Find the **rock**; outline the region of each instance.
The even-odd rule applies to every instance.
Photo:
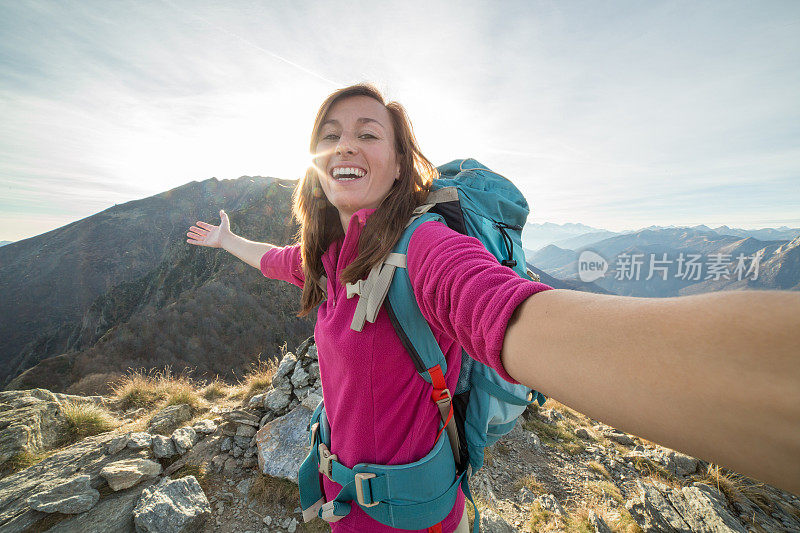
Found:
[[[198,439],[196,432],[190,427],[184,427],[175,430],[171,437],[178,454],[182,455],[194,446]]]
[[[223,439],[220,446],[220,451],[224,451],[223,452],[231,450],[231,449],[233,445],[233,441],[232,437],[228,436]]]
[[[313,411],[301,405],[284,416],[269,423],[259,430],[256,435],[258,464],[261,472],[276,477],[282,477],[297,483],[297,476],[300,465],[307,455],[308,451],[308,438],[307,423]]]
[[[135,432],[130,434],[129,439],[126,446],[132,450],[147,449],[151,447],[152,443],[152,434],[145,432]]]
[[[311,392],[302,400],[301,405],[305,406],[305,407],[313,412],[322,400],[321,396],[313,392]]]
[[[243,450],[249,447],[252,439],[251,437],[233,436],[234,444]]]
[[[247,478],[249,479],[244,479],[239,482],[236,486],[237,491],[244,496],[248,495],[250,487],[252,483],[252,478]]]
[[[315,362],[311,363],[307,369],[308,372],[311,377],[312,382],[318,381],[320,378],[319,364],[315,361]]]
[[[242,410],[233,410],[223,414],[223,419],[238,425],[250,425],[258,428],[260,418],[260,414],[257,414]]]
[[[134,508],[140,497],[143,490],[157,482],[157,477],[139,484],[133,487],[106,495],[89,511],[75,515],[61,521],[54,527],[48,531],[52,533],[104,533],[109,532],[126,533],[135,531],[132,514]]]
[[[276,413],[281,413],[285,411],[290,402],[290,392],[287,392],[279,388],[274,388],[268,392],[264,403],[266,408]]]
[[[48,490],[43,491],[31,496],[26,500],[26,504],[38,511],[50,513],[57,512],[65,514],[75,514],[85,512],[94,506],[100,500],[100,493],[89,485],[90,476],[85,474],[76,476]]]
[[[297,519],[292,517],[291,521],[287,527],[287,529],[288,533],[295,533],[298,523]]]
[[[211,461],[211,464],[215,471],[219,471],[221,469],[228,457],[228,454],[220,454],[214,456]]]
[[[148,423],[148,430],[152,433],[168,434],[176,428],[191,419],[193,415],[191,406],[187,404],[177,404],[165,407],[156,413]]]
[[[591,436],[587,429],[582,427],[578,427],[580,428],[576,428],[575,433],[579,438],[586,439],[591,439]]]
[[[192,427],[196,433],[205,435],[212,434],[217,431],[217,424],[213,420],[207,419],[203,419],[195,423]]]
[[[678,475],[685,476],[690,475],[695,473],[698,467],[699,463],[698,459],[689,456],[680,452],[671,451],[668,455],[669,461],[669,467],[671,471]]]
[[[112,490],[116,491],[128,488],[144,480],[153,478],[161,473],[162,468],[159,463],[146,459],[128,459],[107,464],[100,472],[100,475],[105,478]]]
[[[34,453],[51,448],[57,444],[67,427],[66,419],[63,412],[66,402],[62,402],[57,396],[45,389],[0,391],[0,428],[3,428],[0,437],[0,465],[19,453],[26,452]],[[94,403],[76,395],[75,402]]]
[[[236,470],[237,466],[237,462],[235,458],[229,457],[225,462],[223,466],[223,472],[227,475],[232,475]]]
[[[531,491],[523,486],[518,493],[517,498],[520,503],[524,505],[528,505],[532,503],[536,499],[536,495]]]
[[[289,377],[294,371],[297,360],[291,352],[287,352],[281,360],[275,374],[272,379],[272,383],[273,389],[281,389],[288,393],[291,393],[291,384]]]
[[[186,533],[200,530],[205,521],[211,516],[211,507],[202,489],[194,476],[190,475],[176,480],[165,478],[158,484],[144,490],[141,497],[133,511],[134,522],[137,532],[172,533]]]
[[[308,347],[307,356],[315,360],[318,360],[318,356],[317,349],[316,345],[312,345]]]
[[[242,467],[245,468],[252,468],[256,466],[257,466],[257,460],[256,455],[248,457],[244,457],[242,460]]]
[[[623,445],[633,445],[634,443],[630,436],[616,429],[611,429],[613,430],[603,432],[604,436],[609,439]]]
[[[310,376],[306,369],[300,365],[296,365],[290,379],[291,383],[295,388],[307,386],[310,381]]]
[[[275,418],[275,414],[272,411],[268,410],[266,414],[262,417],[259,423],[259,428]]]
[[[257,428],[251,425],[239,425],[236,432],[236,436],[243,437],[251,437],[256,434]]]
[[[154,435],[153,440],[152,447],[155,458],[168,458],[178,454],[172,439],[168,437],[160,435]]]
[[[109,442],[106,449],[106,453],[110,455],[116,454],[126,447],[131,434],[124,434],[115,437]]]
[[[544,509],[561,516],[566,516],[566,512],[555,497],[553,494],[549,494],[537,496],[536,500]]]
[[[59,450],[36,464],[0,479],[0,530],[4,533],[14,533],[37,530],[37,523],[46,515],[33,509],[25,503],[29,497],[52,488],[77,475],[89,475],[91,488],[102,490],[106,483],[100,472],[106,465],[120,460],[134,458],[148,459],[150,450],[132,450],[124,448],[114,456],[106,453],[109,442],[120,435],[109,432],[87,437],[76,443]],[[117,493],[105,495],[90,511],[64,518],[63,522],[78,523],[71,518],[83,517],[78,521],[85,522],[93,520],[106,523],[95,515],[99,508],[105,508],[104,501]],[[100,527],[93,529],[75,529],[76,533],[86,531],[124,531],[116,528],[118,524],[111,521],[112,517],[108,517],[111,528]],[[134,490],[141,490],[141,484]],[[130,512],[125,518],[130,519]]]
[[[480,522],[479,522],[481,531],[484,531],[494,533],[516,533],[516,529],[509,524],[499,515],[490,509],[483,509],[479,511],[480,517]]]
[[[612,531],[603,519],[597,515],[595,511],[590,511],[588,517],[589,522],[593,529],[594,533],[612,533]]]
[[[248,407],[251,409],[261,409],[266,393],[262,393],[252,396],[248,402]]]
[[[746,533],[745,527],[727,511],[725,499],[717,490],[697,482],[691,486],[678,489],[656,482],[650,483],[636,480],[637,495],[626,502],[625,506],[645,533],[654,532],[690,531],[707,532],[729,532]]]

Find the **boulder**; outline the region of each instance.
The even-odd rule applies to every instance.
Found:
[[[78,475],[89,475],[91,488],[101,491],[108,484],[100,472],[106,465],[125,459],[146,459],[151,456],[149,450],[132,450],[124,447],[115,455],[108,455],[106,451],[110,441],[120,435],[112,433],[105,433],[86,438],[55,453],[30,467],[0,479],[0,530],[4,533],[15,533],[34,530],[38,521],[47,515],[30,507],[26,502],[29,497],[48,490]],[[93,519],[97,524],[110,523],[109,527],[76,527],[75,531],[119,531],[132,531],[132,521],[129,509],[125,518],[131,523],[131,527],[127,529],[117,522],[113,522],[110,517],[98,516]],[[118,493],[112,493],[104,497],[87,512],[75,516],[72,518],[94,516],[104,505],[105,500]],[[146,481],[129,489],[138,494]],[[63,522],[77,523],[70,518]],[[61,522],[58,531],[62,531]]]
[[[542,508],[560,516],[566,516],[567,513],[565,511],[553,494],[545,494],[537,497],[535,501],[539,503],[542,507]]]
[[[19,453],[26,452],[34,453],[52,448],[61,440],[67,426],[63,411],[64,404],[51,392],[45,389],[0,391],[0,461],[1,465]]]
[[[625,507],[645,533],[682,531],[701,532],[730,532],[745,533],[746,529],[731,514],[727,509],[727,503],[723,495],[715,489],[703,484],[695,483],[691,486],[679,488],[672,488],[662,483],[636,481],[637,495],[626,502]]]
[[[173,430],[191,419],[193,415],[191,406],[187,404],[178,404],[165,407],[156,413],[151,419],[148,425],[148,431],[152,433],[168,434]]]
[[[152,447],[155,458],[168,458],[177,454],[177,452],[172,438],[160,435],[154,435]]]
[[[479,511],[480,517],[480,527],[481,531],[496,533],[516,533],[517,530],[509,524],[499,515],[491,509],[484,509]]]
[[[177,453],[182,455],[194,446],[198,439],[197,434],[192,427],[184,427],[175,430],[171,437],[176,449]]]
[[[281,413],[285,411],[290,402],[290,393],[278,388],[274,388],[269,391],[265,397],[264,406],[267,409],[277,413]]]
[[[75,514],[85,512],[94,506],[100,498],[100,492],[89,485],[90,476],[85,474],[76,476],[51,488],[35,494],[27,498],[26,503],[35,510],[50,513],[58,512],[65,514]]]
[[[146,459],[128,459],[107,464],[99,473],[108,483],[112,490],[116,491],[128,488],[144,480],[153,478],[157,476],[161,473],[162,468],[159,463]]]
[[[258,431],[256,435],[258,466],[261,472],[276,477],[286,478],[296,483],[300,465],[309,452],[307,424],[313,411],[302,405],[300,405],[284,416],[268,423]]]
[[[145,432],[134,432],[129,435],[129,438],[126,446],[131,449],[135,450],[144,449],[150,448],[152,444],[152,440],[153,436],[149,433]]]
[[[202,525],[211,515],[211,508],[207,498],[195,477],[190,475],[176,480],[165,478],[158,484],[145,489],[133,511],[133,519],[138,533],[150,532],[157,533],[187,533],[201,530]]]

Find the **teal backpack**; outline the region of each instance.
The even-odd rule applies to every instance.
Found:
[[[309,423],[311,451],[300,467],[299,486],[304,522],[318,517],[332,523],[349,514],[352,503],[356,503],[375,520],[392,527],[441,533],[441,521],[453,510],[459,485],[475,509],[474,533],[479,533],[479,514],[469,488],[469,477],[483,466],[484,449],[512,430],[518,418],[530,403],[544,404],[547,397],[521,384],[511,384],[498,375],[496,371],[462,352],[461,368],[455,392],[451,394],[445,384],[446,360],[416,302],[406,267],[406,254],[413,231],[426,221],[437,220],[445,223],[453,230],[478,238],[500,263],[511,268],[519,275],[539,281],[527,268],[521,241],[521,231],[529,213],[527,201],[511,182],[473,159],[453,161],[438,168],[441,177],[434,181],[426,203],[416,209],[401,238],[384,262],[374,267],[367,278],[347,286],[348,297],[360,296],[350,329],[361,331],[365,321],[374,322],[381,307],[385,307],[393,325],[421,377],[433,386],[432,399],[440,410],[439,432],[432,450],[419,461],[403,465],[380,465],[361,463],[349,469],[330,453],[330,429],[322,401],[316,408]],[[320,472],[343,487],[334,500],[326,503],[319,477]]]

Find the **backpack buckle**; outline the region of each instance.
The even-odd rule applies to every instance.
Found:
[[[318,447],[319,455],[319,471],[329,479],[329,480],[334,481],[332,477],[332,461],[337,461],[338,457],[330,452],[325,444],[321,443]]]
[[[358,503],[363,507],[373,507],[379,504],[381,502],[365,503],[364,495],[364,491],[362,481],[376,477],[376,474],[372,473],[356,473],[354,477],[355,481],[355,485],[357,498]],[[371,497],[371,489],[370,491],[370,499]]]

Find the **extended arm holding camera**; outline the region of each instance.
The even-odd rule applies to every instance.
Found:
[[[587,415],[625,431],[731,469],[795,493],[800,493],[800,293],[777,291],[736,291],[668,298],[634,298],[555,289],[533,295],[517,308],[508,326],[501,355],[504,367],[513,378]]]

